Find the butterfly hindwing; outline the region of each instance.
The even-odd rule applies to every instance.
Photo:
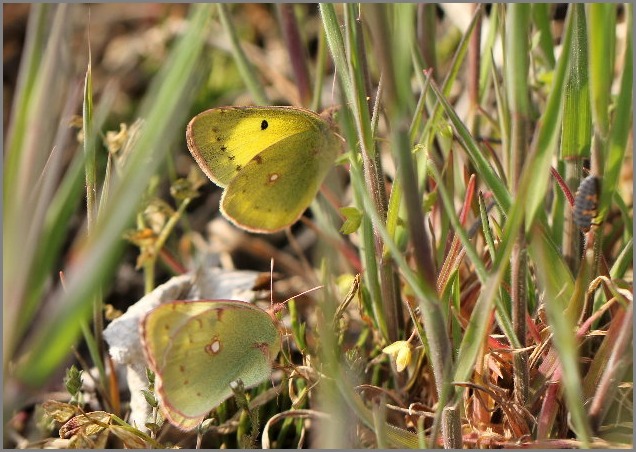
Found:
[[[289,137],[282,141],[274,144],[254,157],[230,183],[224,193],[221,202],[222,212],[235,223],[246,229],[259,232],[270,232],[279,230],[295,222],[309,205],[315,196],[326,174],[330,169],[337,152],[337,143],[332,135],[321,135],[301,133]]]
[[[210,411],[232,395],[230,383],[240,378],[248,388],[266,380],[271,370],[271,363],[280,349],[280,338],[278,330],[268,313],[250,304],[238,301],[177,301],[164,304],[149,313],[142,322],[142,335],[149,364],[156,375],[156,390],[166,417],[175,425],[185,430],[189,430],[197,426]]]

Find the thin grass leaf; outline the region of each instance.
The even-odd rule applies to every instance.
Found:
[[[491,81],[496,80],[495,67],[493,53],[499,27],[499,15],[494,9],[493,12],[490,16],[489,21],[488,34],[483,41],[483,45],[481,49],[481,55],[479,81],[479,101],[480,105],[483,105],[489,93]],[[492,5],[496,7],[498,5]]]
[[[558,61],[546,105],[542,115],[536,126],[530,152],[533,158],[528,161],[527,165],[533,165],[531,170],[535,176],[535,187],[530,194],[526,207],[526,232],[528,232],[536,216],[540,212],[543,205],[548,187],[549,170],[559,134],[559,127],[561,123],[561,109],[563,88],[570,55],[573,30],[572,26],[566,26],[562,46],[563,50]]]
[[[589,72],[591,103],[591,111],[594,127],[598,132],[600,137],[607,138],[610,127],[610,114],[609,107],[611,99],[611,89],[615,56],[616,5],[609,3],[592,3],[585,6],[587,11],[589,52]],[[627,27],[628,33],[632,30]],[[630,46],[630,41],[625,42]]]
[[[230,39],[232,47],[232,53],[242,78],[243,78],[257,105],[268,105],[267,96],[263,87],[256,77],[257,72],[253,68],[250,62],[243,51],[237,34],[230,16],[229,10],[227,4],[219,3],[217,6],[220,19],[223,26]]]
[[[5,145],[4,178],[5,187],[17,187],[17,180],[21,160],[25,151],[24,142],[28,137],[29,122],[33,120],[31,116],[33,112],[31,105],[38,99],[38,85],[42,76],[41,66],[45,53],[46,44],[55,42],[47,26],[47,22],[55,6],[44,4],[35,4],[30,14],[27,26],[25,47],[22,56],[14,101],[12,107],[11,121],[9,125]],[[15,194],[8,190],[4,190],[4,200],[5,210],[11,203],[11,199]]]
[[[568,67],[563,94],[562,138],[561,143],[561,158],[565,160],[580,159],[589,157],[592,125],[590,106],[590,95],[588,77],[588,63],[587,30],[585,20],[584,8],[582,4],[572,5],[573,11],[573,17],[572,24],[573,30],[571,56]]]
[[[537,241],[536,246],[537,255],[533,260],[538,263],[544,263],[536,266],[539,285],[545,292],[546,301],[545,307],[553,334],[552,342],[557,349],[562,370],[562,376],[567,406],[572,418],[572,426],[579,440],[583,443],[584,447],[590,443],[591,430],[586,412],[583,405],[582,383],[579,371],[579,355],[578,344],[573,333],[574,325],[567,316],[562,315],[573,289],[567,284],[567,275],[546,264],[550,262],[550,254],[545,249],[545,242]]]
[[[627,19],[626,23],[627,29],[626,44],[624,56],[624,62],[619,91],[616,102],[616,106],[610,131],[605,167],[598,210],[598,219],[604,219],[609,209],[611,200],[616,192],[620,173],[626,153],[628,140],[633,121],[633,4],[626,5]]]
[[[554,68],[556,63],[554,55],[554,43],[552,37],[550,18],[550,5],[546,3],[534,3],[532,6],[532,20],[539,33],[538,46],[545,65],[550,69]]]

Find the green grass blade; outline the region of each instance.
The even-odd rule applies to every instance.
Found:
[[[552,36],[549,12],[549,4],[545,3],[534,3],[532,6],[532,14],[533,22],[537,29],[539,34],[538,45],[545,63],[548,68],[554,68],[556,63],[554,55],[554,44]]]
[[[586,6],[587,13],[589,42],[589,74],[591,97],[591,108],[594,125],[602,137],[606,137],[609,132],[610,124],[609,110],[615,54],[616,5],[609,3],[591,3]],[[628,27],[628,33],[632,30]],[[625,42],[630,45],[629,41]]]
[[[550,251],[545,249],[546,242],[538,240],[535,244],[535,254],[532,259],[537,263],[536,268],[539,287],[545,291],[546,311],[553,335],[552,341],[558,352],[561,368],[567,406],[572,418],[572,426],[578,438],[582,442],[584,447],[590,444],[591,430],[588,419],[585,413],[581,376],[579,372],[579,357],[578,344],[573,333],[575,326],[568,317],[563,314],[568,304],[573,289],[567,282],[569,272],[565,273],[550,265]]]
[[[550,174],[549,170],[555,151],[560,131],[562,95],[566,71],[570,55],[572,36],[572,27],[567,25],[562,46],[563,50],[559,58],[545,109],[536,127],[530,153],[535,157],[527,163],[533,165],[531,170],[535,176],[535,186],[529,196],[526,206],[526,231],[528,231],[537,214],[541,209],[545,200]]]
[[[264,88],[256,77],[257,72],[253,68],[241,47],[237,33],[231,19],[227,4],[218,3],[218,13],[224,28],[230,39],[232,47],[232,52],[236,63],[240,73],[255,101],[259,105],[267,105],[268,101]]]
[[[23,158],[24,141],[27,137],[28,123],[32,120],[34,99],[38,100],[37,87],[42,76],[41,66],[46,44],[53,38],[48,32],[46,23],[53,6],[45,4],[35,4],[30,14],[27,27],[25,47],[23,51],[16,91],[12,108],[12,113],[5,144],[4,179],[4,187],[17,187],[17,180],[21,160]],[[4,190],[4,203],[5,209],[10,206],[14,192],[10,190]]]
[[[565,160],[588,158],[590,154],[591,128],[590,95],[588,79],[588,62],[587,31],[583,4],[572,5],[573,11],[573,18],[572,22],[573,31],[571,52],[563,94],[563,106],[561,152],[561,158]]]
[[[599,205],[599,218],[604,218],[610,206],[610,202],[616,192],[621,170],[627,149],[628,140],[633,122],[633,44],[632,40],[633,34],[633,4],[626,5],[627,31],[624,66],[617,98],[615,111],[610,131],[607,155]]]

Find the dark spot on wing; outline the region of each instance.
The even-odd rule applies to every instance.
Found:
[[[262,120],[261,125],[261,130],[266,130],[268,128],[268,124],[267,120]]]

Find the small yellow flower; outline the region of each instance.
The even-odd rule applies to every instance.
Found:
[[[408,366],[411,361],[412,353],[412,348],[411,344],[407,341],[397,341],[382,349],[383,353],[387,354],[394,358],[396,362],[397,371],[400,372],[404,370]]]

